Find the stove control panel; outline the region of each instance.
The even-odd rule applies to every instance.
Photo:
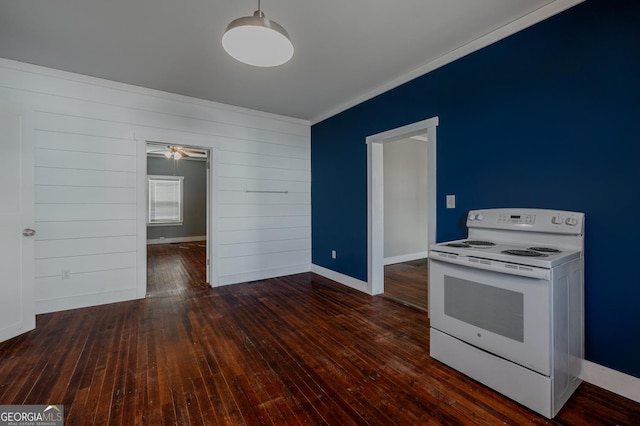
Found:
[[[563,211],[559,210],[516,208],[500,208],[496,209],[473,210],[468,213],[466,226],[470,228],[491,229],[502,229],[507,230],[572,235],[582,235],[584,231],[584,214],[579,212]]]
[[[499,214],[498,217],[498,223],[524,224],[529,225],[534,225],[536,216],[532,214]]]

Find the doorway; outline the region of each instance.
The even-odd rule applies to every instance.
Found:
[[[187,288],[209,286],[211,282],[209,269],[210,225],[210,149],[199,147],[151,142],[146,142],[146,242],[147,264],[147,297],[180,292]]]
[[[426,231],[427,246],[435,242],[436,214],[436,131],[439,122],[438,117],[429,119],[366,137],[367,149],[367,175],[368,209],[368,290],[371,295],[383,294],[385,290],[384,273],[384,248],[384,144],[408,138],[419,136],[427,146],[427,183],[426,187],[427,195],[427,220]]]
[[[417,135],[383,144],[384,245],[384,292],[382,296],[419,309],[427,310],[428,304],[427,286],[428,282],[427,268],[428,238],[428,170],[427,135]]]

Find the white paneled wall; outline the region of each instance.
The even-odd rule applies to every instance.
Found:
[[[30,106],[35,112],[36,310],[40,313],[133,299],[145,296],[145,263],[144,185],[145,163],[141,146],[150,141],[210,148],[214,157],[212,177],[212,282],[222,285],[306,271],[310,270],[310,124],[305,121],[180,96],[6,60],[0,59],[0,98]]]

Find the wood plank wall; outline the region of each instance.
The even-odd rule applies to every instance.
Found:
[[[140,239],[145,239],[139,213],[145,206],[141,201],[140,174],[144,174],[139,146],[147,140],[211,148],[214,158],[212,197],[215,202],[214,272],[220,285],[307,271],[310,267],[310,125],[305,121],[224,105],[7,60],[0,59],[0,99],[29,106],[35,110],[36,311],[41,313],[133,299],[144,295],[143,270]],[[289,191],[285,194],[252,193],[247,191]]]

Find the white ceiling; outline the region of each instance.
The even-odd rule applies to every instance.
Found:
[[[324,0],[311,1],[263,0],[260,7],[266,16],[282,25],[289,32],[296,50],[293,60],[282,66],[268,69],[256,68],[237,62],[226,54],[221,46],[221,38],[228,23],[235,18],[252,14],[257,7],[257,0],[0,0],[0,57],[248,108],[309,120],[315,122],[419,75],[477,48],[570,7],[583,0]]]

